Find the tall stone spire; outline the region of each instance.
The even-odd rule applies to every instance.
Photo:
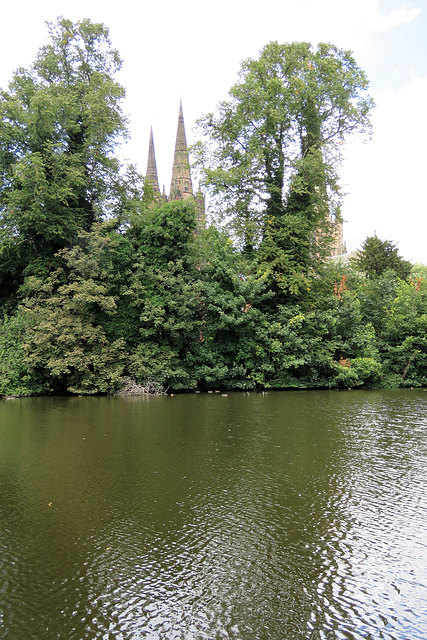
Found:
[[[148,160],[147,165],[146,178],[151,181],[156,192],[160,192],[158,180],[157,169],[155,155],[154,143],[153,134],[153,130],[151,126],[149,145]]]
[[[182,102],[180,103],[179,115],[173,167],[170,194],[169,200],[183,200],[194,196],[190,171],[189,156],[187,147],[182,106]]]

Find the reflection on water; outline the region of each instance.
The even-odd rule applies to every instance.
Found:
[[[427,636],[427,491],[424,478],[427,460],[427,390],[361,392],[282,392],[265,394],[194,395],[147,399],[129,398],[26,399],[0,403],[0,638],[22,640],[31,639],[268,640],[424,640]]]

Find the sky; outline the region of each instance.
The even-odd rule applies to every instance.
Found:
[[[241,60],[255,58],[268,42],[328,42],[352,51],[358,64],[367,74],[376,106],[372,114],[373,132],[370,142],[352,139],[346,144],[340,173],[343,192],[344,239],[350,252],[360,248],[365,238],[376,233],[379,238],[397,243],[399,254],[409,261],[427,263],[427,159],[427,0],[280,0],[264,0],[254,3],[249,0],[218,0],[214,3],[197,0],[154,0],[150,2],[91,0],[38,0],[4,3],[0,25],[0,87],[5,89],[17,67],[29,67],[36,57],[38,48],[47,42],[48,34],[45,22],[61,15],[74,21],[86,18],[103,23],[109,28],[113,46],[118,49],[124,62],[118,79],[128,92],[122,109],[129,116],[130,139],[119,154],[145,173],[150,129],[153,125],[159,181],[169,191],[179,107],[182,100],[188,144],[194,142],[194,122],[204,114],[213,111],[236,81]]]

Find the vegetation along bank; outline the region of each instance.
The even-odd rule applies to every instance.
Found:
[[[113,394],[126,386],[155,390],[289,388],[378,386],[387,387],[427,385],[427,266],[406,263],[392,242],[370,236],[353,260],[329,259],[340,223],[339,161],[341,144],[354,132],[369,134],[371,107],[367,80],[350,53],[324,43],[313,49],[308,43],[267,44],[257,60],[245,60],[227,101],[199,120],[199,140],[192,151],[213,211],[211,224],[202,221],[196,198],[166,199],[155,189],[152,181],[118,160],[116,150],[127,129],[121,105],[125,90],[113,79],[122,64],[104,26],[85,20],[75,24],[63,18],[50,25],[50,43],[41,49],[30,70],[19,69],[0,99],[0,394],[4,396],[43,393]]]

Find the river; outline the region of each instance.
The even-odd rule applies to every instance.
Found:
[[[311,391],[180,395],[148,398],[28,398],[0,402],[0,638],[7,640],[421,640],[427,639],[427,389],[367,391]]]

